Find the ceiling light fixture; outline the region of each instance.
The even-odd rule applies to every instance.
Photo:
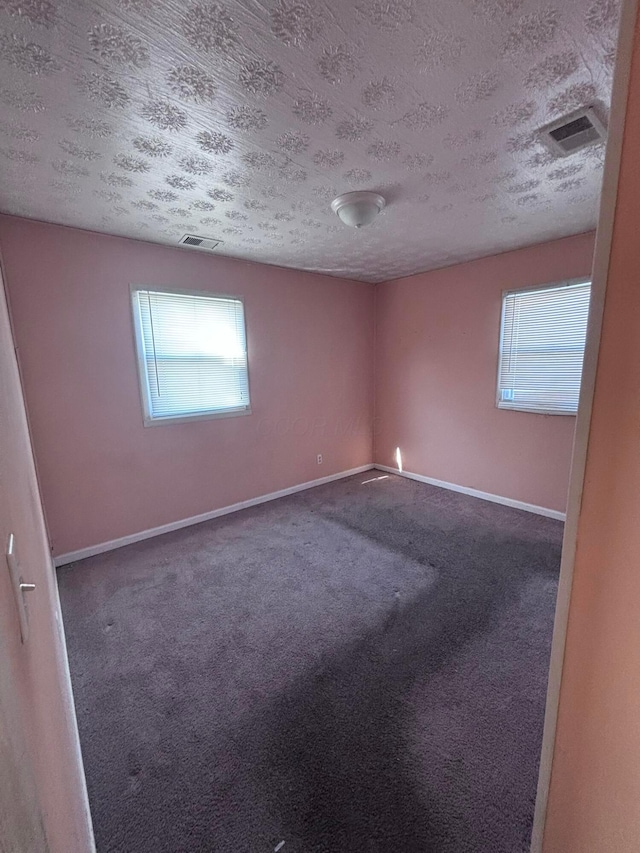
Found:
[[[335,198],[331,204],[331,208],[346,225],[357,228],[370,224],[383,209],[386,203],[384,197],[377,193],[369,191],[356,191],[343,194]]]

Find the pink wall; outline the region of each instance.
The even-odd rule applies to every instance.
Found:
[[[640,276],[640,167],[637,155],[640,144],[640,20],[636,19],[627,109],[600,344],[577,540],[556,737],[544,840],[544,853],[636,853],[640,848]],[[622,39],[634,24],[622,21]],[[622,13],[636,14],[631,2]]]
[[[371,462],[373,297],[372,285],[254,264],[4,216],[0,218],[0,243],[4,253],[8,290],[47,520],[56,556],[97,544]],[[253,413],[249,416],[143,428],[128,288],[131,283],[148,286],[171,285],[179,288],[244,295],[245,300]],[[316,454],[323,453],[324,465],[317,465]]]
[[[560,511],[565,509],[575,418],[571,416],[551,416],[496,409],[495,401],[502,291],[590,275],[594,236],[589,233],[381,284],[376,289],[376,343],[375,462],[395,467],[395,447],[400,447],[405,471]]]
[[[33,853],[88,853],[93,847],[66,657],[55,579],[47,542],[3,286],[0,278],[0,705],[0,844],[1,850]],[[36,585],[35,591],[29,594],[30,634],[27,644],[21,644],[18,618],[4,557],[10,533],[14,533],[23,579]],[[44,828],[48,844],[42,838]]]

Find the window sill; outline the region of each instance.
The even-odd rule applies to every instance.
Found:
[[[231,410],[198,413],[191,415],[181,415],[166,417],[152,418],[145,415],[143,423],[145,428],[166,425],[190,423],[196,421],[208,420],[243,416],[252,414],[250,406]]]
[[[496,403],[496,409],[533,414],[559,416],[566,416],[577,417],[577,411],[568,411],[548,410],[528,408],[519,406],[509,405],[502,403]]]

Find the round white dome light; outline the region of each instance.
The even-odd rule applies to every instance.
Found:
[[[356,191],[343,194],[334,199],[331,204],[331,208],[346,225],[357,228],[371,223],[386,204],[384,197],[377,193],[368,191]]]

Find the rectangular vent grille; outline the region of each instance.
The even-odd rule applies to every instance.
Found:
[[[206,238],[194,235],[184,235],[179,242],[180,245],[188,246],[204,250],[213,250],[220,245],[222,241],[212,238]]]
[[[554,153],[561,156],[566,156],[592,144],[606,141],[606,130],[591,108],[585,108],[574,112],[548,125],[541,130],[542,136]]]

